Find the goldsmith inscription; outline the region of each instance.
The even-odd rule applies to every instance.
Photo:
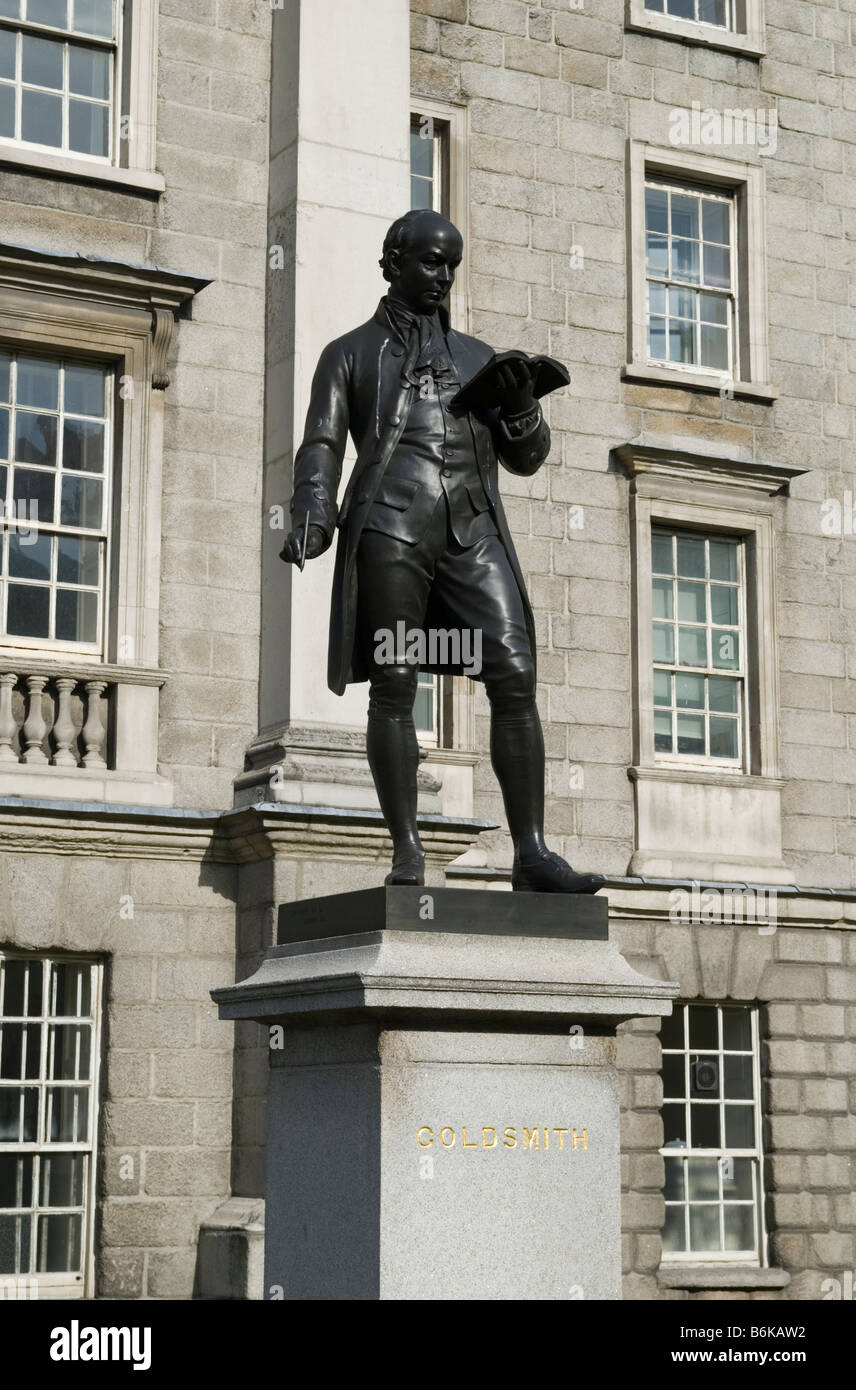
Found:
[[[587,1149],[587,1129],[537,1126],[533,1128],[508,1127],[501,1129],[489,1126],[469,1130],[461,1126],[460,1134],[451,1126],[442,1127],[436,1132],[431,1126],[423,1125],[417,1131],[417,1143],[420,1148],[428,1149],[436,1144],[446,1149],[454,1148],[460,1141],[460,1147],[465,1150],[502,1148],[546,1151],[552,1148],[564,1151],[566,1138],[570,1149]]]

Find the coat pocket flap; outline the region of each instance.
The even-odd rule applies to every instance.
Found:
[[[489,505],[489,501],[483,487],[479,484],[471,484],[467,483],[466,489],[473,507],[476,512],[482,512],[488,509]]]
[[[374,503],[380,503],[401,510],[407,510],[421,486],[420,483],[404,479],[392,478],[387,478],[382,481],[374,498]],[[366,493],[360,497],[360,501],[368,501],[370,494]]]

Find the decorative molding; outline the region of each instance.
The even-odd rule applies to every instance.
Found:
[[[165,390],[171,380],[168,372],[168,353],[174,330],[175,317],[172,309],[155,308],[152,312],[152,385],[154,389]]]
[[[771,496],[786,488],[792,480],[811,470],[793,465],[772,463],[694,451],[684,448],[629,442],[616,448],[614,452],[627,477],[633,479],[645,473],[677,480],[719,485],[725,484]]]
[[[167,308],[177,311],[210,283],[210,279],[149,264],[131,262],[74,252],[62,252],[0,241],[0,287],[51,293],[152,311]]]

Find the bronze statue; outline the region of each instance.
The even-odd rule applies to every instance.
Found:
[[[463,239],[453,224],[432,211],[412,211],[396,221],[386,235],[380,264],[390,287],[371,320],[325,347],[315,373],[304,439],[295,459],[292,522],[281,558],[297,565],[324,552],[340,527],[331,611],[327,684],[340,695],[349,682],[370,681],[366,750],[381,808],[394,843],[394,860],[386,883],[423,884],[425,855],[417,831],[417,742],[412,715],[419,668],[399,647],[392,660],[379,634],[457,630],[479,634],[482,679],[491,705],[490,758],[501,788],[514,847],[512,886],[516,891],[596,892],[604,878],[576,872],[544,843],[544,743],[537,707],[534,621],[498,491],[498,461],[515,474],[532,476],[550,453],[550,433],[534,391],[535,364],[520,353],[495,364],[499,409],[457,409],[453,398],[494,357],[489,345],[451,329],[444,304],[462,257]],[[349,429],[359,454],[340,507],[336,496]],[[421,669],[462,675],[463,667],[443,659],[420,662]]]

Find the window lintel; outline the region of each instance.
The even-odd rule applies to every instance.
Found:
[[[792,465],[701,453],[681,448],[630,442],[617,447],[614,452],[626,476],[631,479],[646,475],[704,484],[725,485],[771,497],[787,487],[792,480],[811,470]]]

